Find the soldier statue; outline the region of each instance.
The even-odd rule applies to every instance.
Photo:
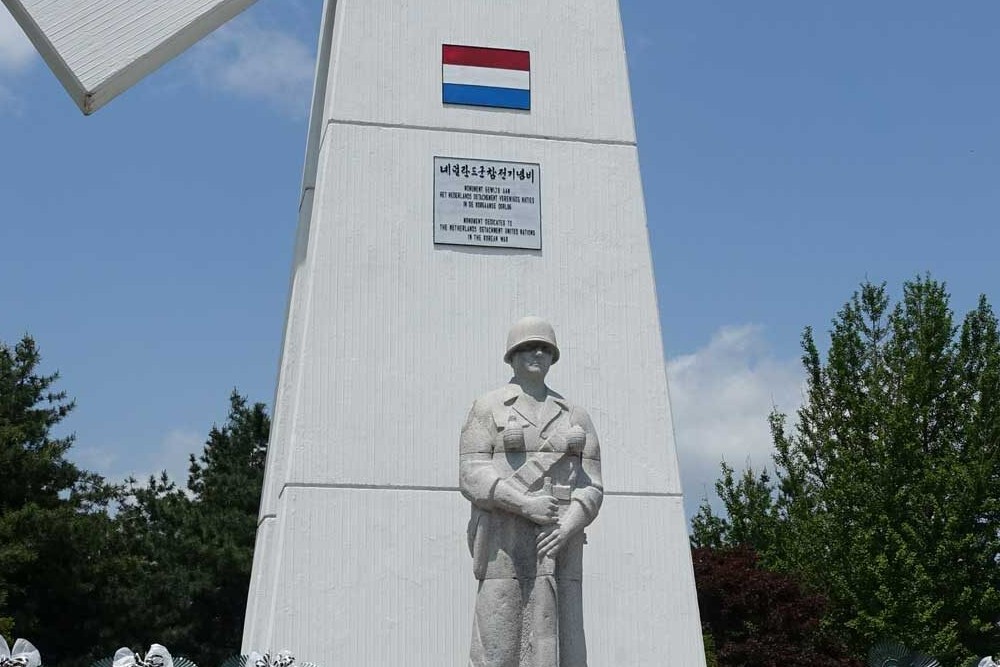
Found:
[[[584,528],[595,519],[603,501],[599,441],[588,414],[545,385],[546,373],[561,357],[552,326],[540,317],[526,317],[517,322],[509,332],[504,360],[514,369],[510,383],[475,400],[462,432],[460,442],[460,489],[473,506],[468,535],[474,573],[479,582],[470,652],[470,667],[586,667],[581,588]]]

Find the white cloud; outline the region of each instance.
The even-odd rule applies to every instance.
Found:
[[[197,433],[180,429],[173,429],[164,436],[156,447],[143,451],[138,451],[133,447],[106,445],[75,446],[71,451],[74,462],[83,469],[99,473],[112,483],[119,483],[132,476],[143,485],[150,476],[159,478],[162,471],[166,471],[170,479],[180,487],[185,488],[187,483],[190,454],[200,455],[204,446],[205,437]]]
[[[171,479],[183,488],[187,483],[189,465],[189,455],[194,454],[199,455],[203,448],[205,436],[194,432],[176,429],[169,432],[163,439],[159,449],[155,451],[150,460],[151,473],[158,476],[165,469]]]
[[[8,11],[4,8],[0,8],[0,71],[9,72],[15,72],[23,70],[34,60],[35,49]]]
[[[5,113],[15,116],[20,115],[23,111],[23,104],[21,99],[8,87],[0,80],[0,115]]]
[[[261,100],[282,111],[298,117],[305,116],[308,110],[315,68],[315,57],[312,49],[290,33],[262,27],[248,19],[240,19],[221,28],[196,48],[192,61],[196,73],[202,85],[214,89],[219,89],[246,97]]]
[[[119,458],[118,454],[109,447],[103,446],[88,446],[82,447],[78,445],[73,447],[70,451],[74,462],[84,470],[92,471],[107,476],[108,472],[113,469],[118,465]]]
[[[5,7],[0,6],[0,114],[7,114],[19,115],[23,110],[21,101],[11,85],[10,79],[26,70],[35,58],[35,50],[33,46]]]
[[[760,327],[752,325],[722,327],[707,345],[692,354],[675,357],[668,362],[671,402],[687,512],[691,514],[705,497],[714,498],[714,482],[719,476],[719,464],[722,459],[740,471],[749,462],[757,468],[771,464],[772,445],[767,418],[773,406],[793,417],[802,400],[802,372],[797,358],[779,359],[771,353]]]

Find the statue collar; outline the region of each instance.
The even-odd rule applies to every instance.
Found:
[[[502,400],[504,404],[510,407],[529,423],[536,426],[546,427],[563,411],[570,411],[570,406],[563,396],[550,389],[539,415],[538,423],[530,416],[533,411],[519,409],[519,403],[526,400],[524,392],[520,386],[514,383],[510,383],[502,389]]]

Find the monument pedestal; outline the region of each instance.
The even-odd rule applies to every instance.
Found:
[[[470,504],[458,492],[458,439],[473,398],[506,382],[511,370],[502,362],[505,332],[520,316],[535,313],[553,322],[563,355],[547,384],[588,410],[601,439],[605,500],[584,550],[584,615],[591,666],[704,665],[700,627],[678,476],[618,7],[616,0],[518,0],[487,4],[431,0],[328,0],[320,67],[289,306],[243,649],[292,650],[297,657],[321,665],[466,666],[476,584],[465,536]],[[434,244],[437,198],[435,157],[537,165],[541,249]],[[442,46],[450,43],[530,51],[531,109],[527,111],[453,106],[442,104]],[[474,216],[504,219],[503,208]]]
[[[278,594],[251,600],[251,605],[268,612],[249,617],[243,652],[270,640],[277,650],[289,647],[297,657],[321,665],[428,665],[466,667],[476,590],[465,534],[470,505],[456,490],[411,490],[320,488],[290,488],[283,498],[282,532],[295,537],[293,550],[286,544],[280,570],[274,571]],[[595,666],[633,665],[641,667],[701,665],[702,647],[699,621],[695,597],[672,592],[676,582],[692,582],[682,504],[679,499],[608,494],[598,520],[587,529],[588,543],[584,551],[584,608],[589,664]],[[644,532],[633,531],[636,515],[648,518]],[[269,629],[252,627],[255,619],[269,619]],[[259,536],[258,555],[268,553]],[[264,567],[257,557],[255,573]]]

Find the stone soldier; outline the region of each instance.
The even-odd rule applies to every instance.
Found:
[[[586,667],[581,584],[584,529],[597,516],[603,497],[598,437],[587,413],[547,387],[544,380],[549,369],[561,357],[552,326],[538,317],[525,317],[510,329],[504,361],[512,366],[514,375],[510,383],[475,400],[462,432],[460,443],[460,488],[473,507],[468,533],[474,573],[479,582],[469,662],[471,667]]]

